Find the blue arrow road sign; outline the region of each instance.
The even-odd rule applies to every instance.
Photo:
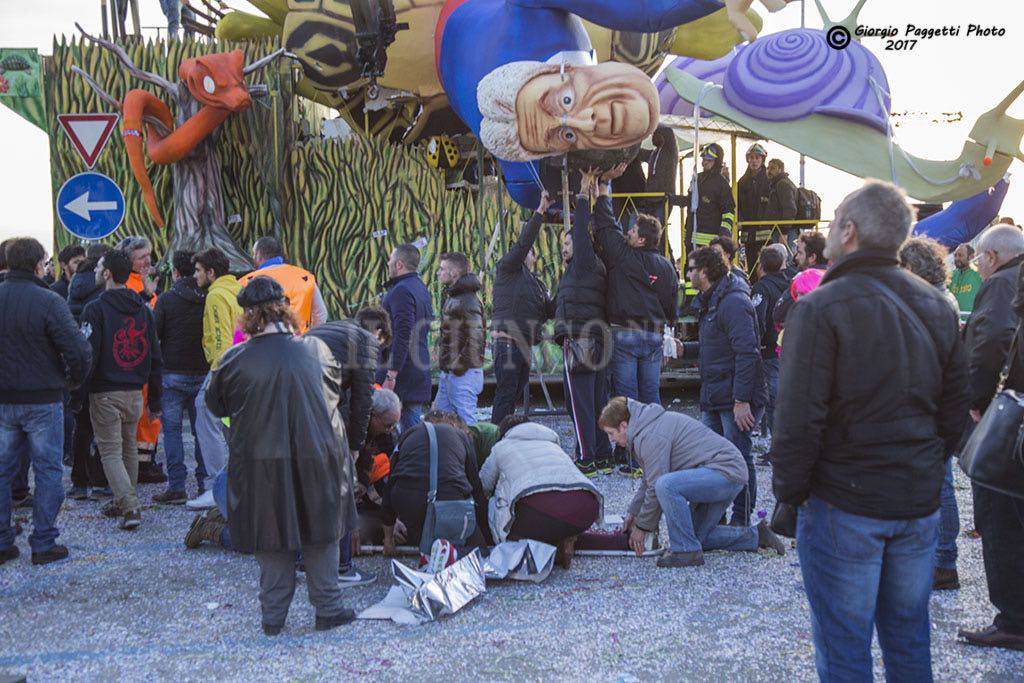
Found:
[[[85,172],[69,178],[63,185],[58,193],[56,206],[59,219],[68,231],[80,238],[90,240],[98,240],[110,235],[120,226],[125,214],[125,201],[123,193],[114,181],[105,175],[95,172]]]

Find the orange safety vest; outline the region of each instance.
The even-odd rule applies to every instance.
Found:
[[[155,454],[161,428],[160,420],[151,418],[148,411],[148,384],[143,386],[143,413],[137,427],[137,442],[140,450]],[[126,283],[126,287],[140,294],[144,292],[144,283],[140,274],[133,271]],[[155,307],[156,297],[155,293],[149,300],[150,308]]]
[[[310,327],[312,322],[311,318],[314,295],[316,287],[315,275],[301,268],[288,264],[282,264],[254,271],[242,277],[239,281],[243,287],[256,277],[263,276],[270,277],[280,284],[289,300],[291,308],[298,318],[300,323],[299,334],[304,334]]]

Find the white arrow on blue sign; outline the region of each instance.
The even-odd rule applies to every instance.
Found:
[[[58,216],[65,228],[79,238],[90,240],[98,240],[110,235],[120,226],[125,214],[125,199],[122,191],[112,179],[98,172],[85,172],[69,178],[63,185],[58,193],[56,205]]]

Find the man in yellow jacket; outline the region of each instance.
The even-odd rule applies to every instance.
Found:
[[[216,248],[210,248],[194,256],[196,281],[200,286],[207,290],[204,312],[202,346],[212,373],[224,352],[234,344],[235,333],[242,310],[237,301],[237,296],[243,287],[229,271],[229,262],[225,254]],[[228,447],[223,423],[209,411],[204,397],[211,378],[208,374],[196,398],[196,429],[197,445],[206,469],[205,491],[201,491],[200,496],[186,504],[189,509],[196,510],[207,509],[215,507],[212,488],[214,478],[227,465]]]
[[[308,271],[285,262],[282,246],[276,238],[267,236],[258,239],[253,245],[252,254],[257,269],[241,278],[240,282],[243,287],[256,277],[265,275],[278,282],[282,287],[293,311],[300,321],[299,334],[303,334],[311,328],[327,321],[328,317],[326,307],[314,275]]]

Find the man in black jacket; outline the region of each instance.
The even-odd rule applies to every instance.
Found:
[[[441,254],[437,278],[444,288],[438,343],[439,376],[437,391],[432,408],[457,413],[467,425],[475,424],[478,397],[483,388],[483,367],[485,344],[485,325],[483,307],[479,295],[482,285],[477,275],[469,271],[470,264],[466,255],[456,252]]]
[[[96,264],[104,254],[111,250],[111,246],[101,243],[96,243],[89,246],[86,252],[86,257],[79,265],[74,275],[70,280],[67,297],[69,308],[76,321],[80,320],[82,311],[87,304],[100,296],[104,290],[103,282],[97,283],[95,271]]]
[[[588,476],[610,472],[612,467],[610,443],[597,426],[597,418],[608,399],[606,368],[612,352],[610,331],[606,319],[606,266],[597,257],[591,235],[590,193],[596,192],[598,179],[594,172],[584,173],[570,232],[562,237],[562,252],[564,271],[558,285],[554,304],[555,340],[562,347],[565,376],[564,391],[566,406],[573,420],[576,443],[575,455],[579,469]]]
[[[76,272],[79,265],[85,260],[86,254],[85,248],[78,244],[71,244],[62,249],[58,257],[61,272],[60,277],[50,288],[66,301],[68,297],[70,281]]]
[[[686,250],[691,251],[694,245],[706,247],[714,237],[732,234],[735,223],[735,203],[729,181],[721,174],[724,161],[724,151],[717,143],[706,145],[701,154],[702,171],[694,178],[698,205],[695,213],[692,209],[694,191],[692,185],[690,192],[685,195],[682,200],[687,211],[687,217],[685,230]],[[696,222],[696,234],[693,233]]]
[[[768,396],[768,400],[763,421],[764,428],[761,433],[767,433],[772,427],[775,403],[778,387],[780,363],[777,350],[777,336],[773,320],[774,307],[783,293],[788,290],[790,282],[782,271],[784,259],[778,248],[762,250],[757,268],[758,278],[751,290],[751,299],[756,315],[759,343]]]
[[[756,267],[761,249],[772,237],[772,227],[768,225],[742,226],[742,222],[763,220],[769,199],[769,181],[765,165],[767,153],[761,143],[755,143],[746,152],[747,169],[738,182],[737,198],[738,202],[737,212],[741,235],[745,246],[747,264],[752,269]]]
[[[599,195],[594,212],[595,241],[601,246],[601,257],[607,269],[607,317],[612,329],[614,348],[610,364],[613,394],[636,399],[644,403],[660,403],[660,371],[663,348],[663,327],[673,325],[677,318],[678,275],[671,262],[657,251],[663,227],[654,217],[640,214],[628,235],[624,235],[612,212],[610,182],[621,169],[621,165],[603,175],[599,184]]]
[[[734,526],[747,527],[756,503],[756,472],[752,457],[752,431],[761,418],[767,400],[755,311],[746,282],[729,270],[722,251],[714,247],[701,247],[688,255],[688,276],[700,293],[695,302],[699,319],[699,342],[685,342],[684,357],[698,360],[701,379],[700,400],[701,422],[726,439],[738,449],[747,464],[748,482],[735,498],[730,523]]]
[[[983,233],[978,242],[976,263],[983,280],[965,329],[965,344],[968,356],[968,385],[971,425],[979,420],[994,397],[1019,319],[1014,309],[1022,263],[1024,259],[1024,237],[1019,228],[1011,225],[996,225]],[[983,555],[990,600],[998,611],[992,626],[977,632],[963,631],[959,634],[971,644],[1024,650],[1024,544],[1024,521],[1021,500],[976,484],[973,488],[975,522],[982,539]]]
[[[531,364],[532,347],[541,340],[541,327],[548,317],[550,298],[548,291],[532,270],[537,260],[533,247],[546,214],[552,203],[551,197],[542,192],[540,204],[523,228],[517,241],[497,263],[493,292],[493,308],[491,325],[493,348],[493,362],[496,384],[490,422],[497,424],[515,410],[516,402],[520,400],[529,379]]]
[[[772,230],[784,236],[791,249],[801,228],[788,222],[796,219],[797,211],[797,188],[785,171],[784,162],[779,159],[773,159],[768,162],[767,174],[769,181],[769,195],[768,202],[763,215],[763,220],[779,221]]]
[[[870,181],[839,204],[829,230],[826,255],[835,262],[818,288],[795,303],[787,321],[773,440],[774,491],[779,502],[799,506],[797,544],[806,592],[811,610],[819,676],[869,680],[872,675],[872,627],[876,627],[888,678],[894,680],[931,680],[929,597],[932,586],[941,487],[947,458],[961,438],[967,411],[967,368],[955,313],[943,293],[897,265],[897,251],[910,232],[915,215],[902,190],[889,183]]]
[[[195,475],[199,494],[203,493],[207,474],[203,461],[199,441],[196,437],[196,411],[195,402],[209,369],[202,345],[203,325],[206,291],[199,286],[194,276],[193,252],[178,250],[172,256],[172,288],[158,297],[154,312],[157,337],[160,343],[163,362],[163,418],[161,422],[167,466],[167,490],[154,496],[153,500],[161,503],[184,504],[187,500],[185,488],[188,471],[186,466],[182,432],[185,413],[188,415],[195,444]]]
[[[828,270],[828,260],[825,255],[826,239],[821,233],[815,230],[801,232],[796,242],[795,269],[788,268],[783,272],[790,281],[799,273],[812,267],[821,270]],[[780,328],[784,328],[788,313],[795,301],[790,291],[786,289],[777,301],[772,314],[774,323]]]
[[[143,298],[125,286],[131,274],[131,262],[124,252],[113,250],[103,256],[96,268],[97,280],[104,283],[105,290],[100,297],[86,306],[82,314],[82,329],[92,346],[93,363],[89,381],[90,412],[96,441],[105,473],[114,493],[114,500],[102,509],[107,517],[120,517],[119,528],[132,531],[141,525],[140,505],[136,489],[138,473],[138,451],[136,429],[143,407],[143,386],[149,384],[148,407],[153,419],[158,419],[161,402],[161,356],[152,313]]]
[[[55,523],[64,497],[62,482],[62,458],[64,434],[62,398],[68,383],[79,384],[87,374],[91,357],[90,349],[60,297],[49,290],[41,279],[46,255],[42,245],[32,238],[18,238],[7,242],[6,255],[8,271],[0,289],[0,565],[19,556],[11,520],[11,480],[24,452],[28,453],[35,476],[35,495],[33,501],[33,531],[29,538],[34,564],[43,564],[68,557],[67,547],[54,543],[59,534]]]

